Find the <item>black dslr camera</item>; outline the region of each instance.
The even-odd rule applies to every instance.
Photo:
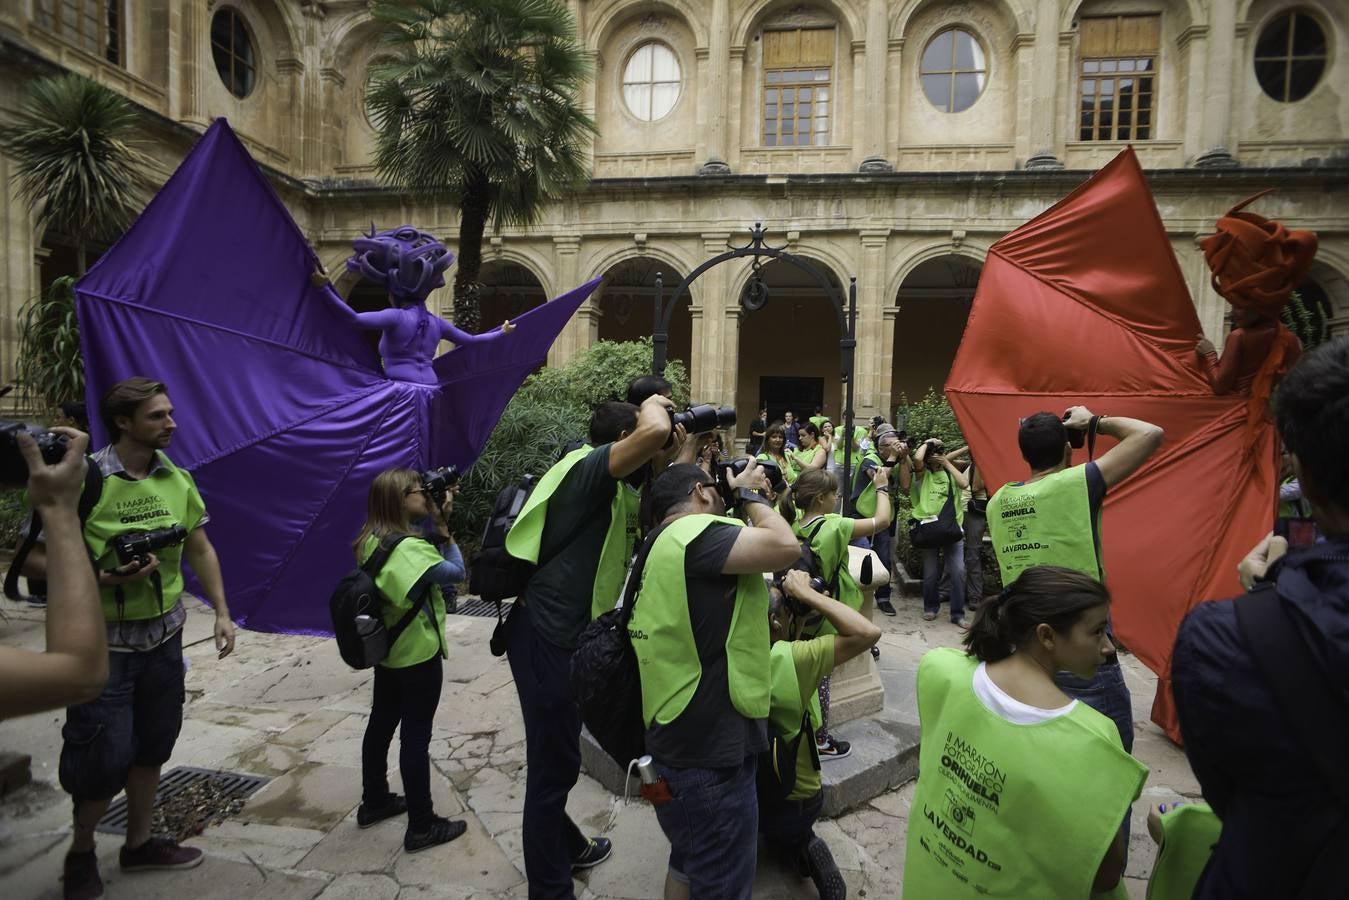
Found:
[[[422,488],[438,507],[443,503],[450,490],[457,485],[460,479],[460,474],[456,467],[448,466],[427,471],[422,474]]]
[[[718,428],[733,428],[737,420],[735,408],[728,406],[717,407],[709,404],[699,404],[679,413],[670,409],[671,425],[671,434],[665,446],[669,447],[673,444],[675,426],[683,426],[688,434],[693,435],[706,433]]]
[[[20,434],[28,434],[36,441],[39,452],[45,462],[50,465],[56,464],[63,458],[69,443],[68,438],[39,427],[15,421],[0,419],[0,486],[22,486],[27,483],[29,475],[27,463],[19,448],[17,439]]]
[[[743,473],[752,460],[748,458],[740,458],[717,465],[716,481],[728,508],[732,506],[734,490],[730,485],[730,479]],[[778,465],[772,460],[757,460],[773,492],[778,495],[787,489],[787,483]]]
[[[785,588],[785,578],[788,572],[797,569],[811,573],[810,588],[820,594],[828,594],[827,585],[823,578],[818,575],[812,574],[809,562],[803,559],[798,561],[787,569],[774,574],[771,586],[781,592],[784,604],[794,615],[801,616],[815,615],[807,604],[791,595]]]
[[[186,540],[188,533],[186,529],[176,525],[170,527],[124,533],[113,538],[112,545],[121,568],[134,563],[138,571],[149,564],[152,552],[168,547],[175,546]]]
[[[1075,449],[1080,449],[1084,447],[1087,435],[1087,429],[1069,428],[1065,428],[1070,446]],[[1061,419],[1066,423],[1071,416],[1066,412]]]

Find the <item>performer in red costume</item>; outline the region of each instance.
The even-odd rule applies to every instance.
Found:
[[[1200,324],[1170,241],[1132,150],[1126,150],[1062,201],[991,246],[946,390],[990,491],[1025,474],[1015,439],[1018,419],[1044,409],[1059,412],[1080,404],[1099,414],[1133,417],[1162,426],[1167,437],[1164,447],[1126,483],[1108,493],[1103,506],[1104,571],[1112,595],[1115,633],[1160,679],[1152,717],[1177,742],[1180,736],[1169,688],[1170,657],[1179,622],[1196,603],[1239,593],[1235,566],[1268,531],[1277,496],[1278,447],[1265,410],[1271,390],[1300,352],[1295,338],[1277,323],[1278,312],[1309,267],[1316,240],[1236,207],[1219,221],[1217,233],[1202,243],[1218,291],[1239,311],[1222,362],[1195,351]],[[1086,449],[1074,452],[1073,464],[1086,461]]]

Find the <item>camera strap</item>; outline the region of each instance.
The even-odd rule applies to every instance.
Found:
[[[1100,416],[1092,416],[1088,424],[1086,440],[1089,461],[1094,459],[1094,453],[1097,435],[1098,436]]]
[[[3,589],[5,596],[12,600],[19,600],[23,597],[18,590],[18,581],[22,568],[43,530],[43,524],[39,511],[34,506],[28,532],[19,546],[4,580]],[[104,476],[96,463],[90,457],[88,464],[84,486],[77,505],[77,512],[82,526],[101,495]],[[90,553],[90,565],[97,572],[96,562]]]

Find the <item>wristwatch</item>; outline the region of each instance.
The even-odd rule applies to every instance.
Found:
[[[734,493],[735,505],[736,508],[743,508],[744,504],[748,503],[755,504],[761,504],[772,508],[773,504],[765,497],[761,494],[753,490],[746,488],[737,488]]]

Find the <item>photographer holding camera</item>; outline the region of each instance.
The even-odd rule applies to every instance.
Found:
[[[822,900],[844,900],[847,888],[826,843],[812,831],[823,805],[819,755],[815,750],[815,731],[823,725],[821,713],[812,702],[821,684],[836,667],[867,650],[878,642],[882,631],[857,610],[812,588],[810,575],[801,569],[787,571],[780,590],[771,589],[769,608],[770,639],[770,722],[779,739],[791,742],[806,727],[798,743],[794,783],[773,791],[765,790],[762,778],[758,794],[760,831],[809,873]],[[802,634],[809,619],[821,616],[829,625],[827,632],[808,637]]]
[[[93,700],[102,692],[108,676],[107,640],[97,585],[81,535],[77,506],[85,481],[88,436],[68,427],[53,430],[70,441],[59,463],[46,464],[32,436],[18,434],[17,447],[30,471],[27,488],[30,505],[41,517],[46,537],[45,550],[49,571],[45,653],[0,646],[0,720]]]
[[[672,798],[656,806],[656,816],[671,845],[666,897],[686,884],[694,897],[749,897],[754,879],[759,811],[755,791],[755,759],[768,746],[766,724],[770,706],[768,592],[762,573],[785,569],[800,557],[800,546],[789,525],[757,490],[768,488],[760,466],[751,464],[725,482],[740,513],[749,517],[751,526],[729,516],[719,485],[697,466],[676,464],[652,481],[652,510],[661,527],[653,535],[627,627],[640,670],[646,748]]]
[[[451,841],[465,833],[466,822],[436,816],[432,803],[428,747],[443,680],[442,658],[448,658],[444,637],[447,606],[452,610],[454,586],[466,577],[462,555],[448,528],[457,478],[453,470],[436,470],[423,475],[408,469],[388,469],[376,477],[369,491],[367,520],[352,546],[358,562],[363,564],[382,544],[397,541],[374,581],[385,601],[380,611],[385,627],[392,628],[417,605],[421,610],[390,646],[387,657],[375,667],[371,712],[362,744],[362,800],[356,817],[362,829],[406,812],[409,817],[403,847],[409,853]],[[386,760],[395,729],[400,731],[399,765],[406,797],[389,792]],[[429,522],[434,528],[422,537],[413,534],[413,522]]]
[[[66,897],[97,897],[103,892],[94,847],[94,831],[112,798],[125,787],[128,813],[126,839],[119,858],[123,872],[198,866],[203,852],[151,834],[151,816],[162,764],[170,757],[181,726],[184,697],[182,561],[189,563],[215,613],[214,637],[219,659],[233,651],[234,637],[218,559],[203,527],[210,519],[191,475],[173,464],[165,454],[177,427],[164,383],[137,376],[113,385],[102,398],[99,415],[113,442],[90,457],[102,475],[101,490],[84,523],[83,537],[96,564],[109,653],[107,686],[96,699],[68,707],[59,771],[60,783],[74,800],[74,836],[64,866],[63,885]],[[54,571],[47,550],[31,554],[25,571]]]
[[[578,636],[591,619],[613,607],[619,597],[628,556],[629,534],[636,533],[639,495],[625,486],[624,479],[641,477],[641,469],[683,430],[672,427],[672,401],[656,392],[639,406],[609,401],[596,407],[589,424],[589,443],[567,454],[540,478],[505,539],[508,553],[537,567],[505,623],[506,650],[520,703],[526,734],[527,775],[523,816],[523,846],[530,896],[536,898],[573,897],[572,868],[596,866],[612,852],[608,839],[587,839],[566,814],[566,799],[580,772],[580,713],[570,690],[569,674]]]
[[[959,500],[960,492],[969,486],[965,475],[944,455],[945,447],[940,438],[931,437],[919,445],[911,460],[906,453],[902,455],[899,476],[899,487],[910,492],[912,518],[919,523],[938,521],[949,504],[954,514],[957,530],[963,523],[964,509]],[[943,563],[951,578],[950,617],[953,624],[964,625],[964,544],[962,536],[957,538],[943,546],[922,547],[924,620],[935,620],[940,610],[939,579]]]
[[[1031,473],[1027,481],[1008,483],[994,493],[987,505],[987,522],[1004,585],[1012,583],[1025,569],[1039,565],[1054,565],[1074,569],[1104,583],[1101,527],[1101,510],[1106,492],[1136,472],[1161,445],[1164,436],[1161,427],[1143,421],[1117,416],[1096,416],[1084,406],[1073,406],[1061,417],[1048,412],[1039,412],[1020,420],[1017,443]],[[1069,696],[1082,701],[1116,722],[1124,749],[1131,752],[1134,734],[1130,696],[1117,657],[1111,655],[1090,680],[1067,671],[1057,673],[1055,683]],[[1070,467],[1073,445],[1081,446],[1088,431],[1092,430],[1120,441],[1096,460]],[[1129,822],[1126,817],[1124,828],[1126,853]]]

